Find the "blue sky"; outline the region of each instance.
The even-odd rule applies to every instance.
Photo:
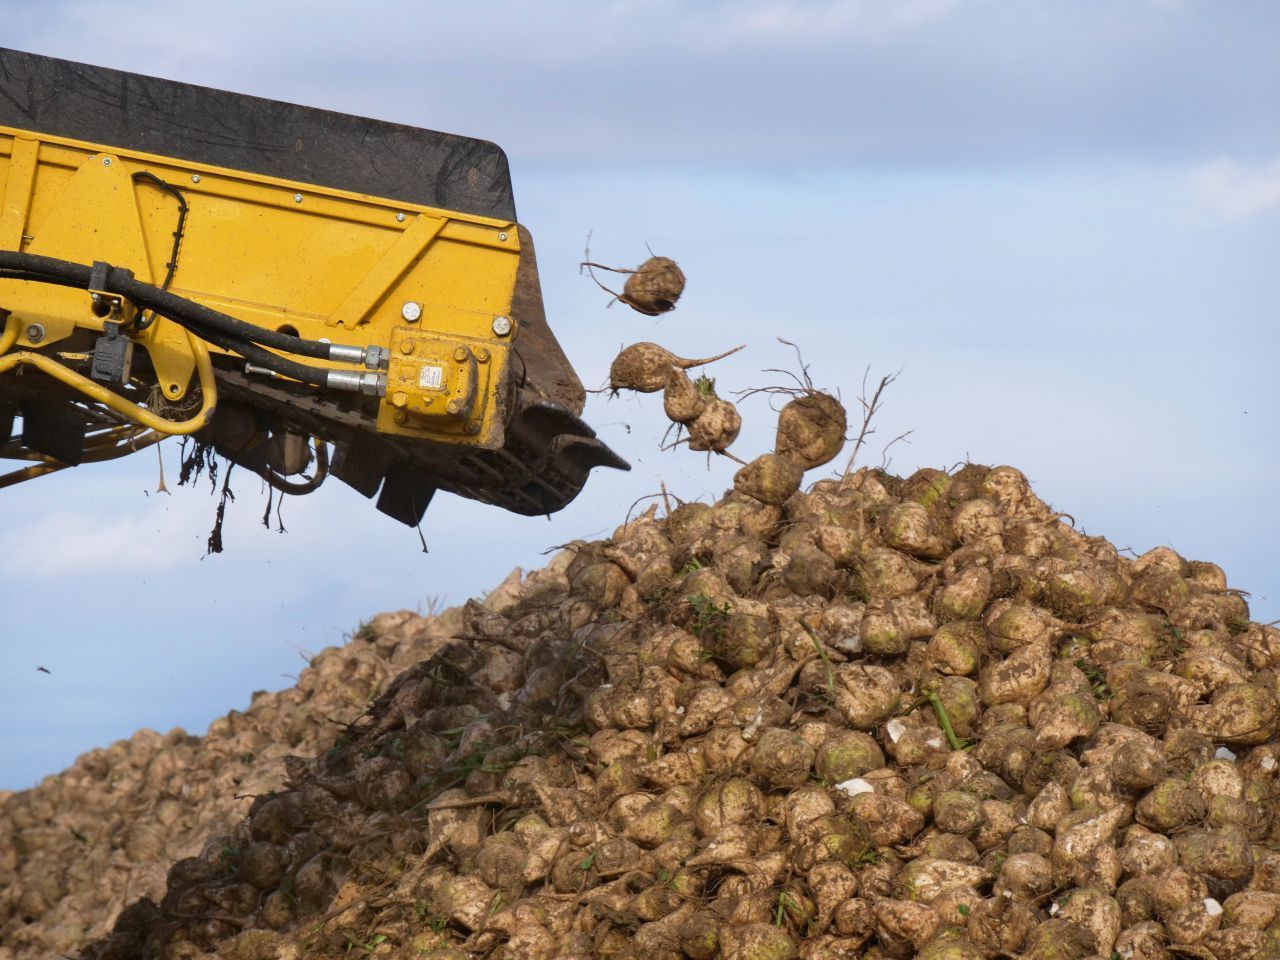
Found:
[[[896,472],[971,460],[1015,465],[1086,530],[1139,551],[1161,543],[1225,566],[1231,585],[1251,591],[1255,619],[1280,618],[1280,575],[1272,558],[1280,527],[1272,480],[1279,466],[1280,128],[1272,99],[1280,84],[1280,8],[1259,2],[1128,0],[1071,3],[922,0],[789,3],[488,3],[481,14],[453,4],[341,3],[139,3],[126,7],[98,2],[0,3],[8,46],[493,139],[509,152],[521,218],[536,238],[549,316],[585,382],[600,384],[619,345],[652,338],[687,356],[749,345],[714,371],[725,388],[750,387],[791,359],[777,335],[799,343],[818,382],[854,398],[863,374],[899,371],[866,459],[879,464],[886,439],[914,431],[888,453]],[[0,787],[21,788],[141,726],[202,732],[213,717],[247,705],[253,690],[286,687],[312,654],[381,610],[461,602],[496,585],[513,566],[540,566],[543,551],[575,538],[608,535],[634,499],[666,485],[684,498],[717,496],[731,481],[731,465],[656,450],[663,426],[658,397],[592,399],[587,418],[636,468],[597,480],[553,520],[520,518],[442,495],[423,525],[432,551],[423,556],[416,537],[340,484],[284,504],[285,536],[262,529],[259,484],[241,479],[220,557],[201,557],[214,506],[206,488],[158,496],[153,452],[6,490],[0,502]],[[614,307],[576,269],[589,230],[596,259],[623,264],[643,259],[646,244],[681,261],[690,284],[677,312],[658,322]],[[769,447],[773,416],[762,401],[748,401],[738,453],[747,458]],[[162,445],[172,487],[177,448]]]

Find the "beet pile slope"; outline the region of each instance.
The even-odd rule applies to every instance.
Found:
[[[173,862],[199,853],[210,836],[226,833],[245,817],[254,796],[281,789],[286,775],[283,759],[290,754],[310,755],[332,744],[337,723],[359,718],[376,692],[406,667],[431,654],[448,636],[450,617],[424,620],[405,613],[377,617],[379,641],[368,628],[346,647],[328,649],[314,659],[291,690],[256,694],[247,711],[233,711],[213,722],[204,736],[190,736],[180,728],[163,735],[149,729],[80,757],[71,767],[27,791],[0,794],[0,958],[70,956],[86,942],[108,934],[120,910],[140,898],[158,899],[164,895],[167,872]]]
[[[363,644],[382,646],[399,630],[450,638],[390,682],[368,711],[312,760],[287,759],[287,783],[254,799],[247,818],[171,867],[163,897],[128,906],[111,934],[84,950],[85,957],[428,957],[782,960],[795,957],[1059,958],[1270,957],[1280,954],[1280,826],[1277,814],[1280,630],[1251,622],[1246,601],[1213,563],[1189,562],[1165,547],[1128,559],[1102,538],[1083,535],[1036,497],[1017,469],[968,465],[952,474],[925,469],[904,480],[868,470],[821,482],[773,507],[743,493],[632,518],[607,541],[573,544],[546,568],[440,620],[375,621]]]

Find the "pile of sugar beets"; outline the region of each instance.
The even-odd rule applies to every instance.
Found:
[[[83,944],[108,934],[120,910],[140,898],[162,898],[168,871],[174,861],[198,854],[211,836],[224,834],[244,818],[255,796],[282,789],[286,756],[327,750],[341,732],[341,725],[363,715],[372,697],[401,671],[431,655],[457,633],[461,609],[431,618],[380,618],[377,638],[365,628],[353,643],[318,654],[290,690],[256,693],[249,708],[215,719],[204,736],[191,736],[179,727],[165,734],[143,729],[126,739],[82,755],[70,768],[23,792],[0,792],[0,960],[72,956]]]
[[[283,758],[285,781],[253,798],[247,816],[168,868],[165,888],[124,908],[110,933],[83,947],[82,958],[334,958],[724,960],[851,958],[1280,958],[1280,629],[1251,622],[1246,601],[1215,564],[1186,560],[1164,547],[1131,559],[1044,504],[1014,467],[923,469],[904,479],[866,468],[803,485],[806,472],[831,462],[844,446],[845,409],[803,381],[780,411],[775,449],[739,470],[732,489],[716,504],[659,502],[602,541],[570,544],[543,568],[438,618],[383,614],[323,664],[381,662],[387,679],[366,711],[301,756]],[[24,855],[25,837],[64,826],[21,793],[4,801],[3,817],[22,820],[18,848],[0,848],[0,870]],[[696,419],[719,410],[700,435],[713,453],[734,417],[694,381]],[[639,385],[688,398],[684,362],[675,357]],[[311,717],[312,703],[281,704],[280,725]],[[122,812],[154,823],[159,807]],[[83,776],[61,788],[90,795]],[[208,750],[209,763],[223,769],[227,753]]]
[[[803,388],[781,409],[776,450],[739,470],[734,489],[716,504],[684,503],[630,518],[607,541],[571,544],[546,567],[457,612],[448,644],[393,679],[364,715],[314,759],[289,758],[287,786],[254,799],[247,819],[171,868],[162,900],[135,902],[85,957],[427,957],[784,960],[788,958],[1235,958],[1280,956],[1280,824],[1277,814],[1280,630],[1255,623],[1219,567],[1158,548],[1132,560],[1047,507],[1013,467],[922,470],[905,479],[867,468],[800,488],[805,470],[830,462],[843,444],[845,412],[829,395]],[[375,644],[419,619],[407,614],[378,618],[358,644]]]

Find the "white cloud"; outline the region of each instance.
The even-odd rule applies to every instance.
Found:
[[[771,45],[785,43],[805,45],[813,43],[826,44],[847,39],[880,40],[914,30],[943,18],[958,5],[958,0],[901,0],[897,2],[882,0],[827,0],[823,2],[798,3],[770,1],[738,5],[724,15],[719,35],[731,45],[737,42],[766,42]]]
[[[171,509],[165,499],[153,498],[136,510],[132,503],[114,516],[104,517],[100,511],[64,509],[37,516],[28,523],[5,531],[0,541],[1,570],[7,575],[64,577],[77,574],[129,569],[166,570],[199,555],[201,536],[206,534],[212,511],[185,509],[189,503]]]
[[[1273,211],[1280,210],[1280,158],[1266,163],[1248,164],[1228,159],[1221,159],[1199,166],[1192,175],[1192,184],[1203,203],[1220,215],[1234,219],[1242,219]]]

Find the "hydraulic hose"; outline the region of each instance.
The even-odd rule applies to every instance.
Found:
[[[380,377],[373,373],[363,374],[347,370],[332,370],[305,365],[262,349],[261,345],[297,355],[346,363],[361,363],[371,371],[385,366],[387,355],[383,348],[351,346],[307,339],[251,324],[134,278],[129,270],[98,263],[92,266],[45,256],[0,250],[0,279],[24,279],[116,294],[143,308],[170,318],[198,337],[225,349],[239,354],[251,363],[288,378],[319,387],[369,393],[380,392]]]
[[[139,306],[165,316],[186,327],[198,325],[206,330],[216,330],[232,341],[246,341],[301,356],[341,362],[362,362],[371,369],[381,366],[380,349],[328,343],[318,340],[311,340],[251,324],[137,279],[125,268],[105,266],[97,278],[104,292],[118,294]],[[0,278],[28,279],[87,289],[94,283],[92,266],[45,256],[9,251],[0,251]]]
[[[261,348],[250,342],[232,338],[215,329],[211,329],[197,323],[190,323],[185,326],[195,336],[223,349],[236,352],[253,364],[270,370],[282,376],[315,386],[323,387],[327,385],[327,378],[332,371],[299,363]]]

